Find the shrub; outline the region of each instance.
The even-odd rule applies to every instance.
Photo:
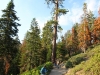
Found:
[[[40,75],[40,70],[43,66],[45,64],[38,66],[38,67],[33,69],[30,71],[25,72],[22,74],[20,75]],[[49,75],[49,72],[50,74],[52,67],[53,69],[53,64],[50,62],[45,63],[46,65],[46,67],[48,71],[47,75]]]
[[[79,56],[77,57],[82,56],[84,57],[82,58],[86,57],[84,58],[88,58],[88,59],[82,62],[71,69],[70,68],[70,73],[67,74],[70,75],[77,75],[75,74],[80,75],[80,74],[85,75],[100,75],[100,45],[97,46],[90,50],[86,51],[85,55],[87,56],[82,55],[78,55],[74,57],[72,57],[74,60],[75,58],[74,63],[75,61],[75,60],[78,61],[78,60],[81,61],[81,58],[79,58],[75,59],[76,58],[75,57]],[[71,62],[73,67],[73,62],[72,64],[73,61],[71,61],[72,59],[70,59],[70,63]],[[68,61],[69,61],[69,60],[68,59]],[[76,62],[76,64],[77,64],[77,63]]]
[[[98,54],[94,54],[94,56],[90,58],[90,61],[89,59],[86,63],[85,62],[86,66],[84,69],[85,72],[90,75],[99,75],[100,73],[100,53],[96,53]]]
[[[46,65],[47,71],[48,69],[48,75],[51,71],[52,68],[53,70],[53,66],[52,62],[47,62]]]
[[[66,68],[70,68],[75,66],[76,65],[80,63],[84,60],[85,56],[85,54],[83,53],[81,54],[77,54],[79,55],[74,56],[69,59],[68,60],[66,63]]]
[[[67,67],[65,68],[69,68],[73,67],[72,64],[72,62],[68,61],[67,61],[65,66]]]

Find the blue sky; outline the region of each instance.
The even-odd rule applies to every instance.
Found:
[[[16,16],[17,15],[18,16],[20,20],[19,22],[21,25],[22,26],[18,27],[19,31],[19,33],[18,33],[20,41],[22,41],[23,40],[25,35],[27,31],[28,30],[30,29],[30,25],[33,18],[37,18],[36,19],[38,22],[40,29],[42,30],[43,27],[47,20],[51,19],[51,9],[49,8],[48,7],[45,2],[45,0],[14,0],[15,8],[15,9],[17,12]],[[60,17],[59,20],[59,24],[62,26],[63,30],[60,34],[59,32],[59,35],[63,35],[66,31],[67,33],[67,30],[70,30],[74,23],[79,22],[79,20],[83,12],[82,9],[83,7],[83,3],[86,2],[88,6],[88,10],[94,11],[92,12],[96,15],[94,16],[98,16],[98,10],[100,6],[100,0],[65,0],[63,6],[64,4],[64,8],[69,10],[69,12],[65,15]],[[2,14],[2,11],[1,10],[5,9],[10,0],[0,0],[0,18]]]

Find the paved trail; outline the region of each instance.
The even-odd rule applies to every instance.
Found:
[[[59,69],[55,67],[54,70],[53,68],[50,74],[51,75],[62,75],[66,73],[68,71],[64,68],[59,68]]]

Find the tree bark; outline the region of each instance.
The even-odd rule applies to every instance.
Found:
[[[57,23],[55,23],[54,26],[53,37],[53,41],[52,54],[52,61],[55,65],[56,61],[56,44],[57,32]],[[56,14],[55,12],[54,22],[55,21],[59,22],[58,21],[58,14],[57,10],[58,12],[58,0],[55,2],[55,11],[56,12],[57,12]]]

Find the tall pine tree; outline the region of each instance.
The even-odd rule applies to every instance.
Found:
[[[40,62],[39,59],[40,61],[40,50],[41,46],[40,35],[40,30],[38,26],[38,24],[35,18],[32,19],[34,20],[32,20],[30,29],[29,34],[27,41],[29,53],[29,58],[30,60],[29,59],[30,63],[29,67],[30,65],[29,70],[33,68],[38,66]]]
[[[47,21],[47,22],[43,28],[42,37],[42,46],[45,50],[46,49],[44,53],[42,54],[46,56],[44,60],[48,59],[46,60],[49,61],[51,60],[51,58],[52,46],[51,48],[52,44],[52,40],[53,34],[52,35],[53,29],[52,25],[50,21]],[[47,54],[44,54],[45,53]]]
[[[58,17],[62,15],[62,14],[66,14],[66,12],[69,12],[65,10],[67,9],[62,9],[63,3],[64,0],[44,0],[46,1],[48,5],[53,4],[54,5],[53,9],[53,13],[52,11],[53,14],[52,18],[53,16],[52,23],[54,25],[53,28],[54,28],[53,31],[53,36],[52,49],[52,62],[55,63],[56,63],[56,43],[57,35],[58,21]]]
[[[17,46],[18,44],[17,40],[18,41],[19,40],[13,39],[15,38],[19,35],[17,35],[18,31],[18,28],[17,27],[21,25],[15,21],[19,21],[18,17],[16,15],[16,11],[14,9],[14,5],[13,0],[11,0],[8,4],[6,8],[7,9],[2,10],[3,14],[1,18],[0,19],[0,58],[2,58],[4,62],[4,67],[3,65],[4,69],[5,75],[12,74],[13,75],[17,75],[18,65],[19,65],[18,62],[20,61],[15,61],[19,58],[17,58],[18,56],[19,50]],[[6,65],[9,64],[9,65],[7,68]]]

